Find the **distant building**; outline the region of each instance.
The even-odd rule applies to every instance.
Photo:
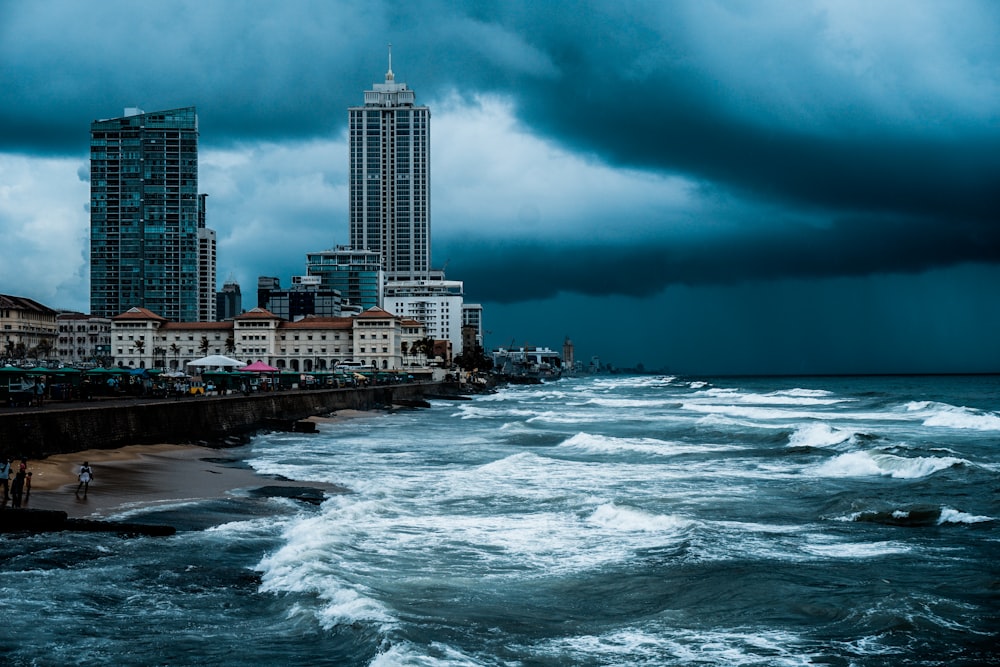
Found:
[[[567,336],[564,341],[562,351],[562,364],[565,369],[575,369],[575,350],[574,345],[570,338]]]
[[[455,355],[461,354],[463,349],[462,331],[463,321],[464,285],[461,281],[445,280],[442,271],[430,272],[429,278],[420,280],[387,282],[385,287],[384,306],[386,310],[398,316],[418,321],[426,327],[427,335],[434,340],[448,340]]]
[[[222,290],[216,293],[216,320],[221,321],[230,320],[242,313],[242,301],[240,285],[234,279],[229,279],[224,284]]]
[[[320,277],[322,286],[340,292],[343,302],[359,309],[359,312],[374,307],[382,307],[382,297],[384,282],[384,272],[382,268],[382,257],[378,252],[344,246],[338,246],[334,249],[307,254],[307,275]]]
[[[149,113],[134,108],[126,109],[123,117],[94,121],[90,127],[91,311],[96,317],[112,317],[134,306],[150,309],[174,321],[195,321],[209,315],[214,305],[214,234],[198,232],[205,227],[204,197],[198,194],[198,122],[194,106]]]
[[[64,311],[57,314],[58,336],[55,353],[57,359],[66,364],[76,365],[86,363],[100,365],[111,355],[111,319],[81,313]]]
[[[349,107],[349,194],[350,246],[377,252],[381,257],[387,280],[423,280],[430,269],[431,249],[430,220],[430,112],[427,107],[415,105],[415,91],[395,81],[390,52],[385,81],[364,92],[364,106]]]
[[[199,252],[199,314],[198,321],[207,322],[217,321],[217,311],[216,288],[217,283],[216,272],[216,231],[203,227],[198,230]],[[201,202],[200,209],[203,209],[205,195],[201,195]]]
[[[323,286],[320,276],[294,276],[290,288],[281,288],[278,279],[269,277],[260,277],[258,281],[258,306],[287,321],[294,321],[310,315],[321,317],[341,317],[341,292]]]
[[[483,334],[483,306],[480,304],[471,304],[463,303],[462,312],[463,346],[459,349],[470,349],[477,346],[485,349]]]
[[[7,359],[23,359],[27,358],[48,359],[56,347],[58,326],[57,321],[57,311],[29,298],[0,294],[0,355]]]

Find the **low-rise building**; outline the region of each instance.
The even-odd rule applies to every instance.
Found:
[[[416,342],[426,338],[426,328],[417,321],[399,317],[376,307],[353,317],[307,316],[291,323],[262,308],[255,308],[226,322],[173,323],[143,308],[133,308],[112,319],[112,348],[116,364],[124,367],[184,370],[191,361],[212,354],[229,356],[248,363],[258,360],[280,369],[304,372],[331,370],[345,362],[364,368],[397,371],[405,366],[426,365],[427,354],[403,354],[417,347]]]
[[[77,312],[63,311],[57,314],[58,337],[54,353],[57,359],[68,365],[101,365],[111,356],[111,319]]]
[[[0,352],[6,359],[23,359],[32,358],[40,360],[50,358],[56,346],[58,334],[57,311],[29,298],[0,294]]]

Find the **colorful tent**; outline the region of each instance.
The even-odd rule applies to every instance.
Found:
[[[259,360],[239,369],[243,372],[248,372],[271,373],[279,372],[279,369],[268,365]]]
[[[211,355],[187,363],[188,366],[203,367],[214,367],[237,368],[241,368],[246,365],[242,362],[222,355]]]

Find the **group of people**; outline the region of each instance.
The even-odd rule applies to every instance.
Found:
[[[0,485],[3,489],[3,507],[10,500],[12,508],[20,508],[27,503],[30,497],[32,480],[32,472],[27,470],[27,458],[22,458],[15,471],[14,460],[10,458],[2,458],[0,462]],[[79,497],[81,491],[86,499],[90,483],[93,479],[93,471],[88,462],[84,462],[79,471],[76,493]]]
[[[22,459],[18,465],[16,473],[14,473],[13,459],[0,460],[0,484],[3,488],[3,505],[10,499],[12,507],[19,508],[30,498],[32,475],[27,469],[27,459]],[[14,474],[13,481],[9,478]]]

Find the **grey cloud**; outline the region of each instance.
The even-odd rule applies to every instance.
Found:
[[[465,96],[491,90],[513,100],[522,125],[558,144],[612,165],[682,176],[732,199],[731,210],[716,213],[743,226],[744,236],[702,234],[699,246],[671,235],[664,220],[660,238],[635,248],[595,248],[570,240],[564,249],[515,238],[483,255],[483,245],[438,235],[434,255],[454,258],[448,271],[491,293],[509,265],[519,268],[506,295],[538,293],[537,279],[552,290],[634,293],[639,283],[651,290],[678,282],[733,281],[791,275],[847,275],[923,268],[970,261],[996,261],[1000,203],[1000,127],[995,122],[1000,90],[1000,9],[991,2],[907,3],[905,17],[877,5],[846,26],[820,4],[626,1],[611,3],[453,2],[418,0],[409,4],[184,2],[167,5],[63,2],[5,3],[0,10],[0,144],[9,152],[85,155],[89,120],[118,114],[125,105],[159,108],[196,104],[205,146],[334,136],[343,130],[347,107],[358,103],[361,91],[385,72],[385,43],[394,43],[394,70],[426,102],[455,90]],[[746,211],[756,202],[804,216],[819,210],[837,221],[826,231],[755,221]],[[603,270],[580,270],[580,257]]]

